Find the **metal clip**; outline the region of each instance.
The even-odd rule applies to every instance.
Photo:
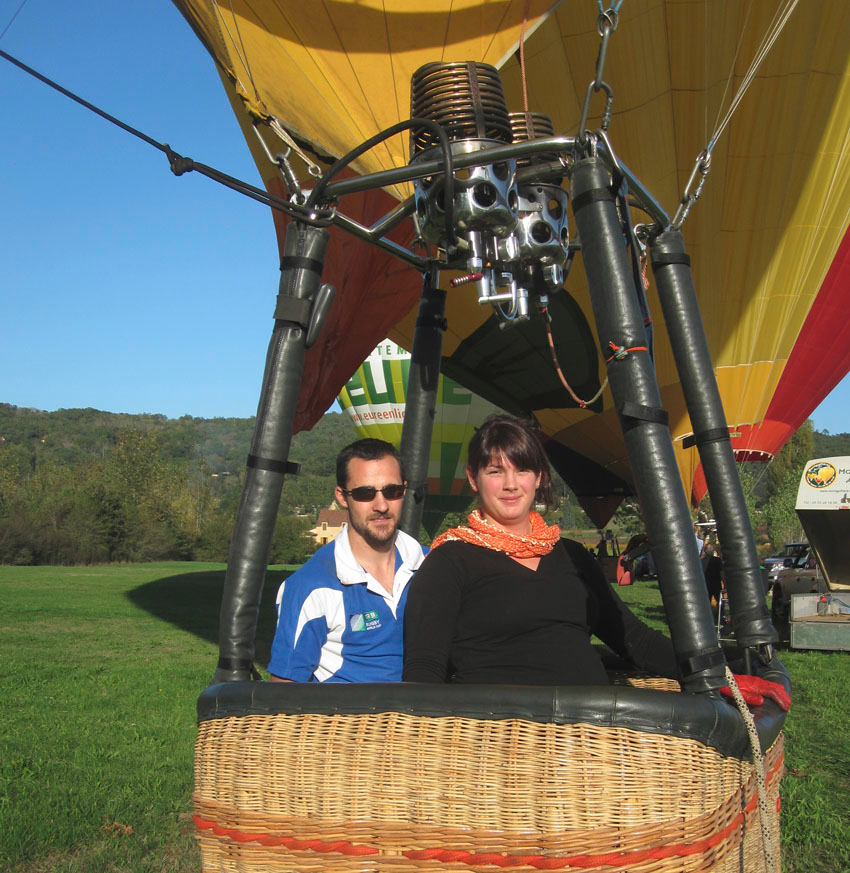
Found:
[[[292,151],[292,147],[288,147],[285,153],[273,155],[259,131],[256,122],[252,125],[255,134],[269,161],[277,166],[283,176],[285,184],[291,196],[291,201],[299,205],[306,203],[306,197],[303,193],[300,184],[288,159]]]
[[[275,156],[284,179],[291,196],[291,200],[300,205],[304,205],[307,199],[301,188],[300,184],[288,159],[291,150],[288,149],[285,154],[279,154]]]
[[[698,156],[687,183],[678,209],[671,223],[671,229],[679,230],[689,213],[693,205],[699,198],[705,185],[706,179],[711,167],[711,152],[705,148]],[[699,173],[700,177],[695,190],[690,191]]]
[[[607,98],[605,107],[602,114],[601,128],[606,131],[611,121],[613,102],[613,91],[610,85],[604,81],[603,76],[609,40],[618,23],[618,13],[613,7],[606,11],[602,11],[600,3],[600,14],[597,20],[597,28],[601,41],[596,63],[595,76],[587,89],[580,119],[577,139],[580,146],[584,147],[587,142],[587,135],[586,128],[592,95],[602,89],[605,93]]]
[[[612,32],[617,29],[618,21],[618,13],[612,8],[607,9],[609,10],[600,13],[597,20],[597,32],[600,37],[604,37],[606,31]]]

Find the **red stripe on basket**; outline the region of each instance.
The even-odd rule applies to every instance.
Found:
[[[471,866],[486,864],[501,867],[528,865],[542,870],[556,870],[568,867],[585,868],[639,863],[646,860],[659,860],[670,857],[683,857],[700,853],[724,841],[745,821],[746,816],[757,807],[758,797],[755,792],[742,812],[724,828],[706,839],[691,843],[679,844],[632,852],[616,852],[605,854],[589,855],[585,854],[566,857],[472,853],[461,850],[428,849],[407,851],[402,854],[412,860],[434,860],[442,862],[460,862]],[[785,760],[782,755],[766,777],[771,780],[781,768]]]
[[[412,860],[433,860],[445,863],[462,863],[472,866],[490,865],[500,867],[531,866],[541,870],[556,870],[568,867],[584,868],[638,863],[650,859],[658,860],[673,856],[682,857],[697,854],[722,842],[744,822],[746,815],[755,809],[758,798],[755,792],[746,806],[726,827],[707,838],[693,843],[679,844],[638,851],[590,855],[585,854],[563,857],[493,853],[473,853],[465,850],[429,849],[404,851],[402,855]],[[234,828],[226,828],[195,815],[193,821],[198,830],[208,830],[219,836],[224,836],[239,842],[254,842],[267,846],[283,846],[294,851],[308,851],[349,855],[373,855],[379,852],[378,848],[343,841],[329,842],[318,840],[302,840],[292,837],[243,832]],[[785,763],[783,754],[766,777],[771,781]],[[781,798],[777,797],[777,811]]]
[[[198,830],[208,830],[219,836],[225,836],[238,842],[255,842],[265,846],[284,846],[294,851],[311,851],[325,853],[340,853],[346,855],[366,855],[377,854],[379,850],[373,847],[353,844],[345,841],[327,842],[319,840],[299,840],[293,837],[277,836],[266,834],[251,833],[243,832],[233,828],[224,828],[212,821],[206,820],[195,814],[193,821]]]

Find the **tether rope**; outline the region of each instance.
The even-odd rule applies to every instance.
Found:
[[[21,11],[22,11],[28,0],[22,0],[22,1],[3,30],[0,34],[0,39],[3,39]]]
[[[800,0],[786,0],[784,9],[778,10],[774,17],[738,90],[732,100],[726,114],[710,138],[707,151],[711,151],[728,124],[752,82],[760,66],[780,35],[797,5]]]
[[[166,143],[162,143],[108,113],[25,64],[1,49],[0,56],[22,70],[90,111],[162,152],[167,156],[173,173],[178,176],[191,171],[195,171],[233,190],[287,215],[295,220],[314,226],[323,227],[331,225],[334,219],[334,211],[318,208],[302,209],[296,204],[275,196],[264,190],[214,168],[178,154]]]
[[[764,856],[766,873],[775,873],[775,867],[773,851],[773,838],[767,792],[767,788],[763,756],[760,742],[753,717],[738,686],[733,673],[727,664],[725,671],[725,678],[744,722],[748,735],[752,752],[756,783],[756,793]]]

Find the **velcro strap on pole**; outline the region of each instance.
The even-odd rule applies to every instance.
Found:
[[[598,188],[590,189],[575,197],[573,201],[573,211],[576,212],[588,205],[596,202],[603,201],[611,202],[616,201],[616,192],[609,186],[604,188]]]
[[[617,409],[621,416],[632,419],[660,424],[665,426],[669,426],[669,415],[665,409],[658,407],[651,407],[635,403],[631,401],[626,401]]]
[[[680,670],[683,676],[689,676],[715,666],[725,664],[725,656],[723,650],[719,647],[713,647],[713,648],[701,651],[687,653],[679,657],[678,661]]]
[[[281,258],[280,266],[281,272],[285,269],[302,269],[321,274],[323,267],[323,262],[319,260],[300,256],[287,255]]]
[[[760,605],[736,612],[732,616],[733,622],[735,626],[748,623],[753,620],[763,619],[768,617],[768,613],[766,605],[762,603]]]
[[[287,475],[298,475],[300,471],[300,464],[288,461],[281,461],[276,459],[261,457],[249,453],[246,463],[248,468],[265,470],[271,472],[279,473]]]
[[[695,445],[699,447],[712,442],[727,441],[730,439],[728,428],[724,427],[713,428],[685,437],[682,441],[682,448],[686,449]]]
[[[297,324],[303,328],[307,328],[310,322],[310,317],[312,309],[312,300],[305,298],[298,298],[283,294],[278,294],[274,316],[276,320],[291,322]]]
[[[446,317],[441,317],[435,314],[431,314],[430,316],[419,316],[415,323],[415,327],[420,327],[435,328],[443,332],[447,331],[448,323]]]
[[[249,672],[253,679],[262,679],[251,659],[223,657],[219,656],[217,667],[222,670],[234,671],[245,670]]]
[[[415,504],[419,504],[423,502],[427,496],[428,492],[427,483],[426,481],[414,482],[409,481],[407,485],[408,491],[413,491]]]
[[[689,266],[691,265],[691,260],[689,254],[682,252],[651,252],[651,261],[653,269],[661,266],[673,264],[683,264]]]

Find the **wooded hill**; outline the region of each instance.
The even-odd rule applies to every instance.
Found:
[[[225,560],[244,480],[245,464],[254,430],[254,418],[169,418],[157,414],[129,415],[90,409],[69,409],[47,412],[0,403],[0,563],[80,563],[174,559],[193,560]],[[319,511],[330,503],[335,482],[335,459],[340,449],[357,436],[343,413],[327,413],[312,430],[294,436],[289,460],[301,463],[301,475],[286,479],[271,556],[272,563],[298,563],[311,553],[314,545],[304,532],[314,525]],[[764,465],[741,466],[753,520],[773,540],[782,540],[796,522],[791,501],[804,461],[815,456],[850,455],[850,434],[813,433],[809,421],[764,473]],[[574,499],[565,500],[555,518],[567,529],[590,526]],[[619,510],[611,526],[626,534],[642,526],[637,508],[627,503]]]
[[[48,412],[0,404],[0,563],[85,563],[102,561],[179,559],[225,560],[232,526],[244,481],[245,464],[254,430],[254,418],[169,419],[161,415],[124,415],[92,409],[71,409]],[[335,459],[340,449],[357,436],[346,415],[329,412],[311,431],[295,435],[289,459],[301,464],[301,475],[286,480],[272,554],[272,563],[300,562],[313,550],[311,541],[303,532],[314,525],[319,511],[330,503],[335,483]]]

